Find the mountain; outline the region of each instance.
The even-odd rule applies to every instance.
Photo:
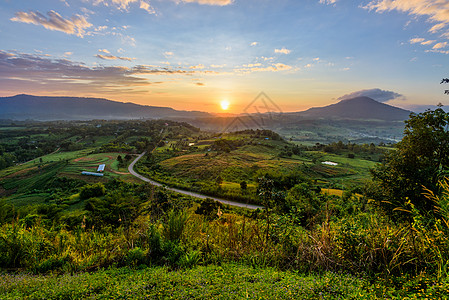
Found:
[[[145,106],[132,103],[126,103],[99,98],[61,97],[55,97],[35,96],[22,94],[10,97],[0,97],[0,119],[4,119],[23,120],[27,119],[42,120],[79,120],[102,119],[135,119],[144,118],[155,119],[164,118],[169,119],[209,117],[209,113],[194,111],[181,111],[175,110],[169,107]]]
[[[407,120],[411,111],[406,110],[379,102],[369,97],[357,97],[351,99],[343,100],[337,103],[322,107],[314,107],[302,112],[292,113],[298,116],[313,119],[321,118],[330,119],[350,119],[373,120],[399,121],[400,120]]]

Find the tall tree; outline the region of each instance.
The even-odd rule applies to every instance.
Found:
[[[424,187],[437,193],[438,187],[438,181],[448,174],[449,164],[449,115],[441,107],[434,110],[429,110],[423,113],[416,114],[412,113],[406,123],[404,133],[404,138],[397,144],[395,149],[387,153],[383,162],[371,171],[374,179],[378,184],[381,192],[378,196],[379,203],[389,211],[395,208],[403,206],[405,202],[410,201],[422,212],[427,212],[433,210],[433,203],[423,196]]]

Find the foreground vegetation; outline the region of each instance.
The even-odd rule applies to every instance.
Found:
[[[45,276],[1,274],[0,293],[3,299],[15,299],[19,298],[34,299],[155,299],[294,299],[375,299],[379,298],[402,299],[408,295],[409,299],[418,299],[427,298],[432,299],[449,295],[448,283],[444,282],[426,289],[417,289],[413,292],[409,291],[407,285],[395,289],[381,282],[373,285],[367,280],[346,274],[327,272],[320,274],[303,275],[289,271],[281,271],[271,268],[253,268],[245,265],[229,264],[202,266],[177,271],[173,271],[165,267],[156,267],[135,269],[123,268],[115,268],[89,273],[70,274]]]

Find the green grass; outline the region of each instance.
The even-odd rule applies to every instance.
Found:
[[[261,269],[231,264],[225,264],[221,266],[201,266],[191,269],[175,271],[171,271],[164,267],[157,267],[135,270],[124,268],[88,273],[42,276],[33,276],[25,274],[8,274],[0,275],[0,298],[5,299],[103,299],[344,299],[374,299],[381,295],[364,280],[348,275],[342,275],[328,272],[322,275],[310,275],[306,276],[290,272],[283,272],[272,268]]]
[[[9,198],[8,201],[13,204],[17,207],[25,206],[29,206],[45,203],[45,200],[51,195],[48,193],[35,193],[31,194],[17,194]]]
[[[447,281],[435,283],[424,289],[419,289],[411,292],[408,286],[395,287],[387,284],[388,280],[380,280],[371,283],[364,279],[349,275],[327,272],[320,275],[304,275],[293,272],[279,270],[272,268],[254,268],[242,265],[231,264],[200,266],[191,269],[172,271],[165,267],[157,267],[145,268],[138,270],[126,268],[115,268],[89,273],[38,276],[26,274],[0,274],[0,299],[166,299],[446,299],[449,295],[449,285]]]

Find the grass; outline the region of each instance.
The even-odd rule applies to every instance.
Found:
[[[364,280],[348,275],[329,273],[305,276],[291,272],[284,272],[271,268],[257,269],[246,266],[230,264],[225,264],[221,266],[200,266],[192,269],[172,271],[164,267],[157,267],[134,270],[126,268],[112,269],[92,273],[88,273],[41,276],[33,276],[25,274],[6,274],[0,275],[0,298],[6,299],[104,299],[254,299],[377,299],[376,291]]]
[[[142,269],[116,268],[89,273],[38,276],[26,274],[0,274],[0,299],[166,299],[426,299],[446,299],[449,295],[449,284],[445,281],[427,287],[410,292],[407,286],[394,287],[382,279],[373,283],[351,275],[328,272],[321,274],[304,275],[288,271],[282,271],[272,268],[255,268],[243,265],[231,264],[200,266],[191,269],[171,270],[165,267],[143,267]]]

